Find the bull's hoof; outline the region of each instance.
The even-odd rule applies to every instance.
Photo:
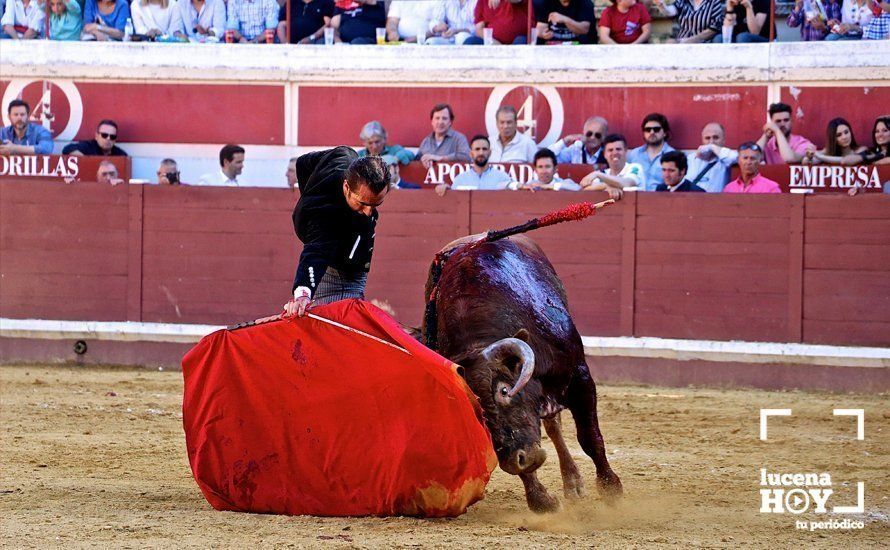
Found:
[[[567,499],[574,500],[582,499],[587,496],[587,492],[584,486],[582,478],[579,475],[577,478],[567,479],[564,482],[564,494]]]
[[[614,472],[610,472],[605,475],[597,477],[597,483],[599,492],[604,498],[607,503],[614,503],[623,495],[623,488],[619,477]]]
[[[554,513],[560,510],[560,504],[558,499],[545,492],[533,495],[527,495],[527,502],[530,509],[532,511],[539,514],[550,513]]]

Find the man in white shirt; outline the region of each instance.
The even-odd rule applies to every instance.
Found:
[[[499,108],[496,113],[496,119],[498,130],[498,135],[489,137],[491,144],[491,152],[490,161],[498,163],[514,162],[525,163],[531,163],[538,149],[535,143],[527,136],[518,132],[517,111],[512,106],[506,105]]]
[[[720,193],[730,179],[730,174],[732,166],[737,163],[738,152],[724,146],[725,140],[725,131],[722,125],[716,122],[712,122],[705,125],[701,132],[703,144],[694,152],[687,154],[688,170],[688,177],[690,181],[709,192],[714,193]]]
[[[532,180],[523,184],[516,182],[511,183],[509,188],[514,190],[521,189],[533,191],[542,190],[557,190],[577,191],[581,189],[581,186],[570,179],[562,179],[557,173],[557,156],[549,149],[545,148],[540,150],[535,154],[533,166],[535,171],[535,178]]]
[[[235,187],[239,186],[237,178],[243,170],[245,151],[242,147],[232,144],[227,144],[220,150],[219,159],[221,169],[217,172],[205,174],[201,176],[196,185],[207,186],[222,186]]]
[[[44,8],[40,6],[37,0],[7,0],[0,23],[5,38],[20,39],[33,39],[43,37],[45,24],[45,13]]]
[[[423,43],[431,30],[431,23],[434,18],[438,2],[434,0],[391,0],[386,24],[387,40],[391,42],[403,41],[408,42],[418,42]]]
[[[604,139],[603,144],[608,168],[605,172],[601,171],[595,171],[584,177],[580,183],[583,190],[604,190],[608,192],[611,198],[618,200],[623,196],[624,189],[629,188],[645,189],[646,179],[643,167],[635,163],[627,162],[627,151],[626,140],[622,134],[611,134]]]

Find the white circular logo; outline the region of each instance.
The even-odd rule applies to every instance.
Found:
[[[546,147],[555,142],[560,138],[564,122],[564,110],[560,95],[554,86],[535,86],[534,89],[539,90],[549,104],[551,115],[551,122],[550,127],[546,135],[537,142],[540,147]],[[494,88],[487,102],[485,113],[486,130],[489,135],[497,135],[496,113],[505,98],[509,93],[521,85],[501,85]],[[517,118],[520,128],[534,127],[535,122],[533,115],[533,96],[529,95],[517,112]]]
[[[68,141],[73,140],[81,126],[83,118],[83,105],[81,96],[76,86],[72,80],[52,80],[51,84],[59,88],[67,98],[70,108],[69,120],[65,128],[54,136],[55,140]],[[7,107],[10,102],[19,97],[27,86],[35,82],[43,82],[36,79],[12,79],[7,87],[2,99],[2,115],[3,125],[8,127],[11,123],[8,116]],[[51,101],[49,87],[44,92],[39,105],[32,106],[32,111],[37,112],[42,109],[49,109]]]
[[[808,493],[802,489],[797,488],[787,491],[784,499],[786,509],[793,514],[800,514],[808,510],[810,506],[810,497]]]

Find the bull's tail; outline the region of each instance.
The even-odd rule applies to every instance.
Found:
[[[430,276],[432,283],[432,291],[426,298],[426,305],[424,315],[424,336],[425,345],[433,350],[437,350],[437,315],[436,305],[438,294],[438,282],[445,264],[450,257],[460,255],[486,243],[567,221],[578,221],[593,215],[599,210],[615,202],[612,198],[598,203],[585,202],[572,204],[538,218],[534,218],[522,224],[501,230],[489,230],[483,238],[466,244],[451,251],[442,251],[437,254],[431,267]]]

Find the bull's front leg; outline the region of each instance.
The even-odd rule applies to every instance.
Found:
[[[560,469],[566,498],[580,498],[585,496],[586,492],[583,485],[583,480],[576,464],[569,450],[563,437],[561,426],[561,415],[558,413],[551,418],[542,420],[545,429],[548,436],[553,443],[559,460]]]
[[[559,510],[560,506],[558,499],[550,495],[547,490],[538,479],[535,471],[528,473],[520,473],[519,475],[524,485],[528,507],[534,512],[541,513],[555,512]]]
[[[598,423],[597,410],[596,387],[586,364],[582,364],[578,369],[569,386],[566,396],[568,407],[571,411],[575,421],[578,440],[583,450],[592,458],[597,470],[597,483],[601,493],[608,498],[619,496],[622,492],[622,485],[620,479],[612,470],[607,459],[604,442]]]

